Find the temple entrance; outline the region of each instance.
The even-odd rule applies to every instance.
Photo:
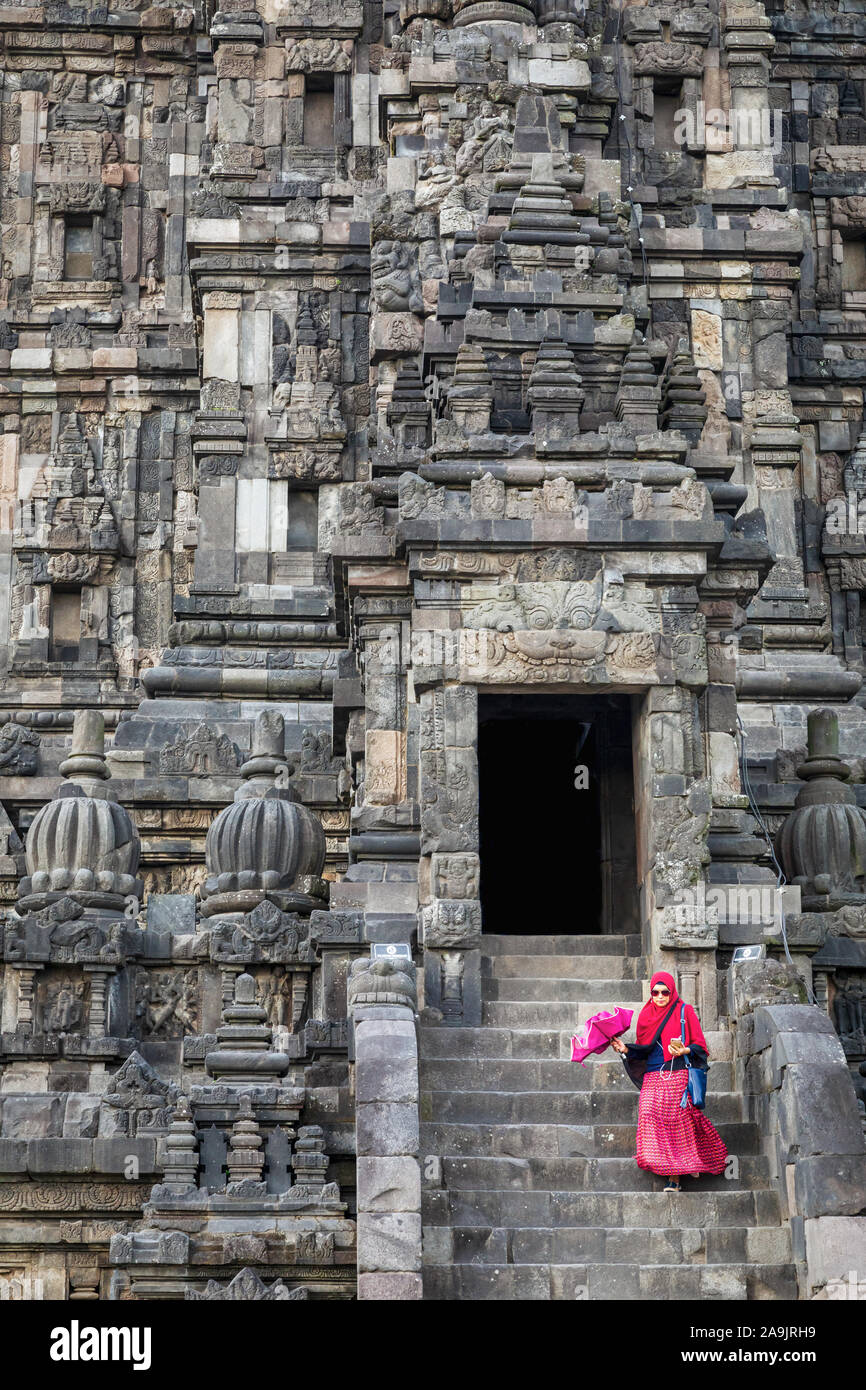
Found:
[[[631,699],[626,696],[483,694],[479,695],[478,734],[480,801],[480,889],[483,929],[487,933],[548,934],[621,934],[639,932],[636,864]]]

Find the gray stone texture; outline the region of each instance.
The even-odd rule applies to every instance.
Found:
[[[581,5],[523,0],[398,5],[301,1],[275,7],[7,8],[0,141],[4,277],[0,338],[0,1243],[15,1279],[0,1275],[0,1297],[39,1285],[50,1298],[363,1299],[785,1299],[829,1287],[861,1232],[866,1102],[866,718],[861,700],[866,574],[866,366],[858,324],[866,307],[866,124],[856,51],[863,24],[835,0],[823,8]],[[570,1035],[601,1006],[638,1003],[657,967],[670,968],[710,1036],[713,1113],[741,1169],[671,1203],[631,1161],[635,1097],[616,1059],[571,1064]],[[568,810],[541,795],[542,758],[507,752],[492,781],[478,719],[491,692],[525,714],[532,698],[567,701],[598,756],[599,881],[587,884],[582,832],[555,844]],[[734,110],[775,119],[759,143],[739,131],[714,151],[698,116],[727,92]],[[498,935],[487,894],[491,874],[506,879],[521,935]],[[752,889],[761,903],[717,922],[700,893]],[[491,784],[516,830],[513,845],[484,843]],[[767,951],[720,980],[719,965],[737,944]],[[627,703],[625,732],[610,737],[609,696]],[[788,881],[782,920],[766,835]],[[683,144],[671,128],[672,100],[691,122]],[[408,945],[412,961],[369,954]]]

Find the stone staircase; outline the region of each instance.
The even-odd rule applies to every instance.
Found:
[[[638,1094],[613,1052],[582,1067],[570,1061],[571,1035],[590,1014],[605,1006],[638,1004],[645,996],[648,976],[638,937],[485,936],[482,940],[484,1023],[480,1028],[421,1027],[421,1172],[435,1171],[426,1156],[439,1156],[440,1185],[426,1187],[422,1197],[424,1298],[429,1299],[797,1299],[797,1282],[788,1227],[781,1224],[778,1196],[771,1188],[756,1126],[742,1121],[742,1098],[733,1092],[729,1034],[708,1033],[711,1056],[708,1114],[739,1163],[738,1177],[686,1178],[681,1196],[662,1193],[663,1180],[638,1168],[634,1160]]]

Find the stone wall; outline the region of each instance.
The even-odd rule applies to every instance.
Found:
[[[738,1068],[749,1117],[759,1125],[763,1147],[792,1234],[794,1255],[800,1266],[802,1298],[834,1297],[833,1282],[847,1281],[852,1270],[859,1281],[866,1238],[866,1218],[863,1214],[866,1142],[844,1052],[830,1020],[816,1007],[786,1004],[759,1007],[739,1022],[736,1034]]]
[[[173,1147],[180,1158],[164,1212],[224,1202],[238,1215],[231,1277],[258,1296],[349,1291],[357,1133],[346,990],[352,962],[375,944],[409,945],[419,969],[421,1015],[442,1026],[481,1025],[478,692],[631,699],[639,926],[652,965],[671,967],[709,1029],[730,1017],[720,981],[736,944],[785,952],[768,834],[789,842],[787,931],[795,962],[838,1031],[853,1076],[866,1061],[866,785],[861,757],[864,587],[866,208],[862,19],[832,2],[820,16],[783,14],[776,3],[614,4],[604,0],[330,0],[108,9],[88,3],[3,8],[0,65],[0,911],[0,1174],[41,1253],[31,1258],[7,1224],[15,1289],[36,1277],[60,1296],[158,1291],[179,1248],[131,1227]],[[274,1213],[296,1200],[322,1219],[320,1244],[275,1243]],[[714,917],[701,892],[757,891],[745,920]],[[411,1168],[383,1117],[364,1159]],[[184,1291],[196,1297],[215,1246],[183,1247]],[[397,1267],[361,1271],[414,1288],[413,1234]],[[256,1045],[222,1073],[233,1030],[247,1021]],[[809,710],[838,710],[838,737],[806,734]],[[407,1175],[398,1210],[414,1233],[414,1179]],[[121,1178],[125,1152],[104,1145],[126,1132],[137,1179]],[[793,833],[815,807],[833,833]],[[568,865],[544,865],[571,892]]]

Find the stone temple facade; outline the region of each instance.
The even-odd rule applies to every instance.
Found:
[[[654,5],[618,0],[233,0],[223,4],[26,0],[3,5],[0,112],[0,1297],[13,1299],[832,1298],[855,1269],[866,1297],[866,709],[862,597],[866,584],[866,21],[862,0],[732,0]],[[672,970],[711,1042],[710,1111],[732,1154],[728,1172],[673,1199],[633,1163],[636,1095],[616,1059],[572,1065],[569,1037],[592,1011],[643,999],[654,968]]]

